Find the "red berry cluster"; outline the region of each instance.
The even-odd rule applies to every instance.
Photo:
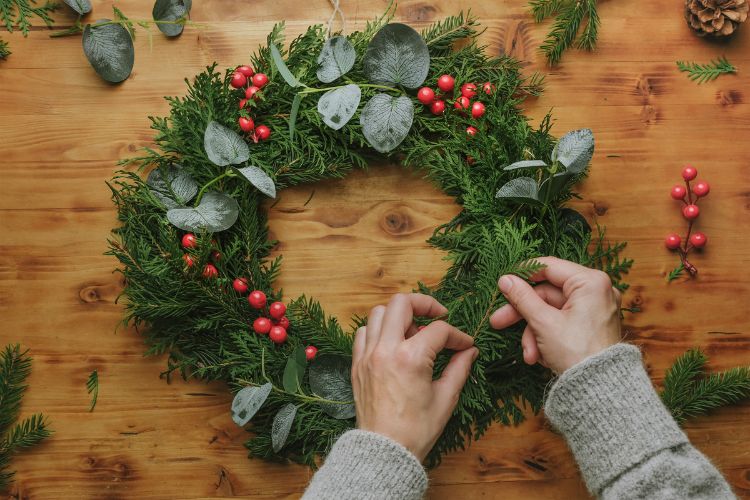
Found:
[[[699,199],[709,195],[710,187],[706,181],[699,181],[691,184],[696,178],[698,174],[697,169],[691,166],[686,166],[681,173],[686,185],[674,185],[670,193],[672,198],[683,202],[682,212],[683,216],[688,222],[687,233],[684,240],[676,233],[670,233],[665,239],[665,246],[669,249],[679,252],[682,264],[691,276],[698,274],[695,266],[688,261],[687,256],[691,249],[701,249],[707,244],[707,236],[701,232],[693,232],[693,225],[700,213],[697,203]]]
[[[243,92],[243,96],[239,102],[239,108],[241,111],[245,110],[260,97],[260,93],[263,87],[268,84],[269,80],[268,76],[263,73],[255,73],[253,69],[249,66],[244,65],[237,68],[233,74],[230,84],[233,88],[237,89]],[[271,132],[270,128],[265,125],[256,125],[252,117],[245,111],[238,119],[238,123],[241,130],[251,135],[251,137],[255,142],[264,141],[270,138]]]
[[[420,102],[429,108],[433,115],[441,115],[445,113],[446,107],[446,100],[453,103],[454,110],[462,114],[470,111],[472,118],[479,119],[485,114],[486,109],[485,104],[478,100],[479,92],[490,95],[495,91],[495,86],[489,82],[483,83],[480,91],[475,83],[465,83],[460,86],[460,95],[456,97],[455,92],[456,81],[452,75],[444,74],[437,79],[437,86],[441,94],[436,93],[431,87],[423,87],[418,90],[417,97]],[[479,132],[475,126],[467,126],[466,135],[473,137]]]
[[[189,252],[197,248],[199,243],[198,238],[194,233],[186,233],[181,240],[181,245],[187,252],[183,254],[182,259],[187,267],[192,267],[196,261],[195,257]],[[211,256],[212,262],[205,265],[202,272],[202,276],[205,278],[214,278],[218,277],[218,270],[215,264],[221,260],[222,256],[219,250],[215,248],[211,251]],[[216,240],[211,240],[212,248],[217,246]]]

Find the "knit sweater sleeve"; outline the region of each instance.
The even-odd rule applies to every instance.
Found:
[[[303,500],[334,499],[346,500],[350,499],[375,500],[397,499],[412,500],[421,499],[426,491],[428,482],[426,473],[416,456],[401,445],[383,435],[361,430],[350,430],[342,435],[336,442],[327,457],[323,466],[317,471],[303,496]]]
[[[735,498],[725,480],[713,465],[691,445],[656,393],[644,368],[640,351],[633,345],[617,344],[583,361],[563,373],[550,389],[545,405],[545,414],[550,421],[565,437],[574,455],[590,492],[603,499],[633,499],[642,498],[665,499],[722,499]]]

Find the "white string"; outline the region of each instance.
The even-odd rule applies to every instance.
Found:
[[[333,30],[333,24],[338,12],[341,20],[341,31],[344,32],[345,31],[346,21],[343,11],[340,7],[340,0],[329,0],[334,10],[328,22],[328,37],[330,38],[332,34]]]

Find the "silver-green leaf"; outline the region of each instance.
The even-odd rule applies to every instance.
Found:
[[[172,224],[181,229],[188,231],[202,231],[217,232],[225,230],[232,226],[238,217],[239,207],[236,201],[226,194],[214,191],[206,193],[202,198],[199,205],[194,208],[174,208],[167,211],[167,218]]]
[[[361,97],[361,88],[355,84],[349,84],[345,86],[327,91],[319,100],[317,109],[321,116],[324,123],[335,130],[341,129],[354,115],[359,105]]]
[[[304,86],[291,72],[284,61],[278,48],[273,42],[270,46],[270,51],[274,65],[286,83],[292,87]]]
[[[180,35],[184,28],[184,24],[177,22],[187,18],[192,6],[192,0],[156,0],[152,12],[153,19],[156,21],[162,21],[157,23],[158,29],[168,37],[174,37]]]
[[[248,145],[238,133],[222,125],[215,121],[211,121],[206,128],[204,135],[204,148],[210,161],[219,166],[224,166],[243,163],[249,159],[249,149]]]
[[[267,173],[258,167],[254,166],[248,166],[250,167],[238,168],[236,169],[243,177],[264,194],[272,198],[276,198],[276,190],[275,183]]]
[[[72,8],[76,13],[80,15],[84,15],[90,12],[93,9],[89,0],[63,0],[65,4]]]
[[[112,83],[118,83],[128,78],[131,73],[134,63],[134,47],[132,38],[127,29],[119,24],[111,24],[95,27],[88,23],[84,29],[82,38],[83,50],[90,64],[101,78]],[[95,24],[109,22],[109,19],[97,20]]]
[[[290,393],[294,394],[300,391],[307,363],[305,350],[305,346],[298,346],[288,357],[282,379],[284,390]]]
[[[522,160],[524,161],[519,161],[509,165],[502,170],[513,170],[525,168],[536,168],[548,166],[545,162],[541,160]]]
[[[424,82],[429,70],[430,62],[429,50],[423,38],[412,28],[404,24],[396,23],[391,23],[382,28],[373,38],[369,44],[363,60],[365,74],[371,82],[392,85],[401,85],[408,88],[417,88]]]
[[[339,78],[348,72],[353,67],[356,57],[356,53],[354,47],[345,36],[336,36],[326,40],[320,53],[317,60],[318,64],[317,75],[318,79],[323,83],[329,83]]]
[[[297,406],[291,403],[289,403],[281,408],[274,418],[272,425],[271,432],[272,447],[274,452],[278,453],[282,449],[286,442],[297,411]]]
[[[360,122],[365,137],[373,148],[382,153],[386,153],[392,151],[405,139],[412,125],[414,112],[412,100],[404,95],[395,97],[384,93],[378,93],[363,108],[360,117]]]
[[[351,359],[342,356],[330,355],[322,355],[315,358],[309,369],[309,381],[312,392],[317,396],[333,402],[327,402],[321,403],[322,410],[330,416],[337,419],[347,419],[355,416],[355,407],[353,401],[353,394],[351,382]]]
[[[548,178],[543,181],[539,188],[539,193],[538,197],[543,200],[553,200],[558,196],[569,180],[574,174],[570,172],[560,172]]]
[[[538,203],[538,192],[537,183],[535,179],[528,177],[521,177],[510,180],[497,191],[496,196],[498,198],[511,199],[526,202]]]
[[[248,423],[261,407],[266,400],[272,389],[272,383],[267,383],[262,386],[257,387],[253,386],[246,387],[240,390],[234,397],[231,408],[232,420],[239,426],[243,426]]]
[[[152,193],[158,199],[169,209],[176,208],[183,206],[193,198],[198,193],[198,183],[179,165],[175,164],[160,168],[153,169],[148,175],[147,182]]]
[[[585,170],[593,156],[595,146],[593,132],[589,129],[579,129],[568,133],[563,136],[555,147],[552,153],[552,160],[560,162],[570,173],[579,173]]]

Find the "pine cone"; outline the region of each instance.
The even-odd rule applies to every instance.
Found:
[[[747,19],[749,7],[749,0],[686,0],[686,17],[688,25],[700,36],[722,37],[731,35],[738,29],[739,25]]]

